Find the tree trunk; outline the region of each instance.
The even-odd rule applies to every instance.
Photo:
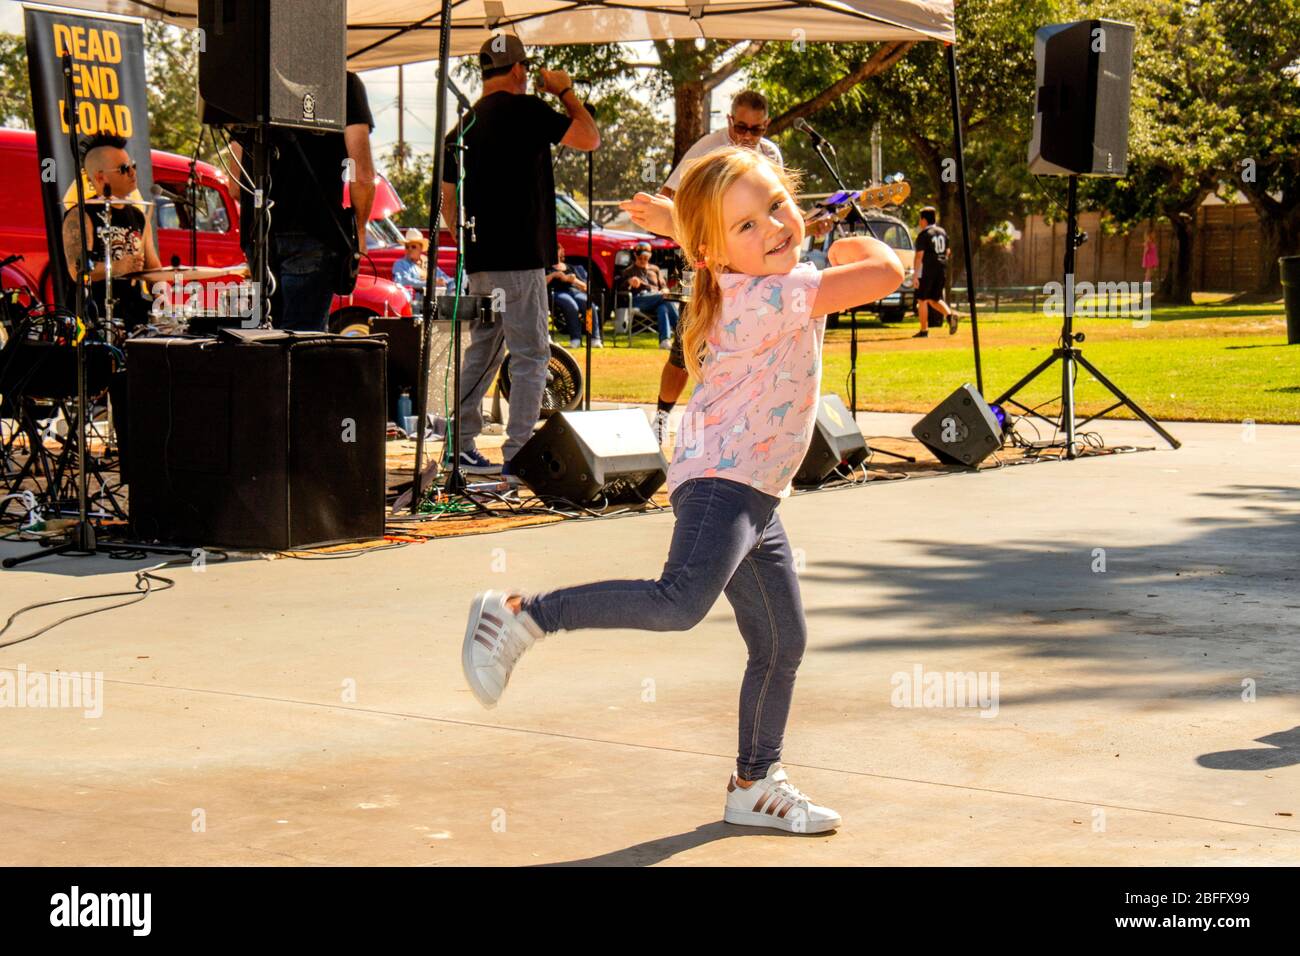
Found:
[[[1177,210],[1168,216],[1174,235],[1174,251],[1165,275],[1161,282],[1158,299],[1165,304],[1178,305],[1192,305],[1192,272],[1193,250],[1196,229],[1195,216]]]
[[[686,152],[707,132],[707,117],[709,98],[702,79],[676,83],[674,91],[675,115],[673,166],[677,166]]]
[[[1278,257],[1300,254],[1300,207],[1283,211],[1280,203],[1274,203],[1277,209],[1267,208],[1259,203],[1254,205],[1259,218],[1261,267],[1260,280],[1254,292],[1279,297],[1282,293]]]

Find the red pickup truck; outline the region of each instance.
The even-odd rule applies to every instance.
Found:
[[[226,173],[202,161],[195,165],[198,180],[197,215],[192,220],[184,200],[190,158],[152,149],[153,180],[159,188],[154,207],[155,238],[163,265],[234,266],[245,262],[239,243],[239,209]],[[0,261],[16,254],[23,258],[3,268],[3,288],[23,288],[46,301],[53,301],[53,286],[42,205],[35,131],[0,129],[0,164],[11,185],[0,216]],[[411,314],[409,295],[391,281],[391,264],[387,273],[362,274],[352,295],[334,297],[329,325],[335,330],[368,322],[369,318]],[[382,209],[400,208],[400,201],[385,182],[375,204]],[[197,222],[197,258],[191,255],[191,222]]]
[[[652,248],[652,259],[674,283],[680,275],[683,260],[678,245],[670,239],[645,233],[608,229],[598,226],[592,231],[592,257],[595,263],[594,270],[588,264],[587,213],[568,194],[556,193],[557,244],[563,249],[568,265],[583,265],[591,278],[596,297],[601,297],[613,286],[616,273],[632,262],[631,249],[640,241],[649,242]],[[389,221],[382,230],[395,245],[389,248],[371,248],[369,257],[380,275],[391,276],[392,264],[405,253],[401,243],[401,230]],[[439,233],[438,265],[446,274],[454,275],[456,256],[455,236],[444,226]],[[378,223],[372,221],[371,236],[376,234]],[[427,236],[427,229],[420,229]]]

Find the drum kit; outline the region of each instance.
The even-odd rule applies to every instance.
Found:
[[[126,340],[138,336],[189,336],[211,334],[221,325],[247,325],[252,293],[246,264],[220,267],[177,266],[113,274],[111,260],[106,266],[104,315],[77,317],[72,310],[44,303],[30,289],[0,291],[0,492],[4,497],[0,521],[31,514],[33,505],[48,517],[72,514],[77,497],[75,483],[78,470],[83,467],[94,490],[95,518],[124,518],[126,514],[120,491],[120,458],[124,417],[114,411],[124,405]],[[113,282],[125,280],[153,285],[153,322],[128,330],[124,321],[114,314]],[[77,344],[80,339],[84,351],[86,396],[85,455],[77,454]],[[85,205],[104,207],[105,229],[109,205],[142,205],[134,201],[87,199]],[[117,481],[108,475],[117,470]]]

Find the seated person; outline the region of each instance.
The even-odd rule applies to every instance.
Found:
[[[553,293],[555,306],[562,314],[569,337],[569,348],[577,348],[581,345],[584,328],[584,316],[588,301],[586,271],[580,263],[571,266],[566,263],[563,248],[558,248],[558,262],[548,270],[546,277],[548,288]],[[592,347],[602,348],[599,307],[592,304]]]
[[[414,296],[422,296],[426,286],[427,276],[427,250],[429,243],[417,229],[411,227],[404,236],[405,256],[394,263],[392,277],[394,282],[411,290]],[[449,283],[449,277],[436,266],[435,284],[437,289],[445,289]]]
[[[63,215],[62,240],[69,276],[78,281],[84,229],[88,238],[89,278],[88,299],[99,319],[106,318],[108,291],[106,260],[111,260],[114,318],[129,332],[151,320],[153,307],[139,281],[124,277],[129,273],[161,268],[154,241],[151,205],[142,202],[137,187],[137,166],[126,150],[127,141],[112,135],[100,134],[82,144],[84,174],[92,189],[86,199],[101,198],[110,192],[116,203],[110,207],[110,228],[105,228],[101,220],[103,204],[87,206],[84,217],[71,208]]]
[[[650,262],[651,248],[648,242],[641,241],[634,248],[634,260],[618,277],[616,291],[631,291],[633,307],[648,314],[655,313],[661,350],[670,350],[672,333],[676,326],[678,315],[675,304],[664,301],[663,295],[669,285],[661,270]]]

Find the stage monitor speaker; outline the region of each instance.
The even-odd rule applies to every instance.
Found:
[[[986,457],[1001,447],[1001,428],[992,410],[974,386],[965,383],[912,428],[912,432],[942,463],[975,467]]]
[[[576,504],[607,503],[637,503],[646,501],[666,482],[667,462],[643,412],[639,409],[612,409],[586,412],[561,412],[552,416],[511,459],[513,472],[538,495],[564,498]]]
[[[374,318],[370,324],[371,334],[384,334],[387,339],[387,407],[390,420],[404,427],[398,416],[398,404],[402,391],[409,391],[413,400],[417,400],[419,385],[420,326],[416,318],[408,317]]]
[[[125,471],[132,534],[140,540],[258,550],[275,550],[383,537],[385,526],[385,346],[382,338],[229,329],[216,339],[137,338],[127,341],[130,454]]]
[[[1036,82],[1036,103],[1032,138],[1029,153],[1029,170],[1036,174],[1122,177],[1126,173],[1134,26],[1104,18],[1043,26],[1035,34]]]
[[[204,38],[199,57],[199,90],[203,105],[203,122],[222,125],[269,125],[321,131],[343,131],[346,118],[346,4],[340,0],[200,0],[198,24]]]
[[[795,485],[816,485],[823,482],[841,467],[852,469],[866,460],[870,453],[868,446],[852,415],[837,395],[824,395],[820,401],[811,445],[793,480]]]

